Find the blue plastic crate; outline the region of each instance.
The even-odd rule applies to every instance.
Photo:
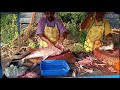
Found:
[[[44,76],[58,76],[67,75],[69,72],[70,68],[66,61],[64,60],[43,60],[45,61],[41,61],[40,65],[41,75]]]

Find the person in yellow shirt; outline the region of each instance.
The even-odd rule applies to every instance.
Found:
[[[81,28],[82,29],[87,31],[86,41],[85,39],[84,47],[86,52],[90,52],[94,50],[96,48],[98,48],[103,45],[103,41],[105,40],[108,41],[112,41],[112,37],[110,25],[108,21],[104,18],[105,14],[105,12],[99,12],[93,13],[95,12],[89,12],[88,15],[84,21],[83,23],[82,21]]]

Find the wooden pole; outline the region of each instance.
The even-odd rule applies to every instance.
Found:
[[[18,47],[20,50],[20,14],[18,13],[17,21],[18,27]]]

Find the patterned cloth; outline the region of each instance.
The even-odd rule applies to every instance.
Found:
[[[88,32],[84,46],[84,47],[87,53],[88,52],[94,50],[96,48],[100,47],[102,45],[102,41],[103,37],[110,33],[111,33],[110,25],[108,21],[105,19],[103,19],[103,21],[98,22],[94,19],[96,18],[93,18],[89,20],[87,25],[86,28],[86,29]]]

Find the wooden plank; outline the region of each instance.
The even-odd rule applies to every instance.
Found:
[[[31,19],[32,18],[20,18],[20,23],[29,23]]]
[[[29,23],[31,19],[32,18],[20,18],[20,22],[21,24],[24,23]],[[36,17],[36,22],[38,22],[40,18],[39,16],[37,19]]]
[[[20,18],[21,16],[20,21],[22,23],[29,23],[31,19],[32,13],[33,12],[24,12],[26,13],[22,12],[24,13],[20,13]],[[40,21],[39,20],[43,15],[43,13],[37,13],[36,18],[37,19],[36,22]]]
[[[24,13],[20,13],[20,17],[23,18],[31,18],[32,14],[32,12],[27,13],[29,12],[22,12]]]
[[[24,13],[20,13],[20,17],[23,18],[31,18],[32,14],[32,12],[22,12]],[[40,12],[41,13],[37,13],[37,17],[40,17],[44,14]]]

